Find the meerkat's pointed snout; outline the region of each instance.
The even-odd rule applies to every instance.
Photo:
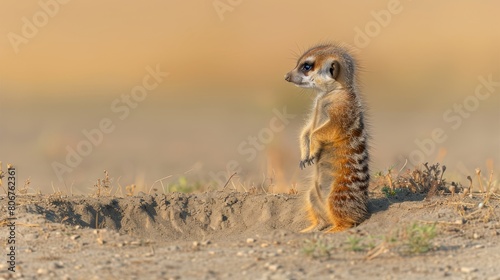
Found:
[[[286,75],[285,73],[285,77],[284,75],[286,81],[290,82],[291,80],[291,75],[289,71]]]
[[[295,69],[286,74],[285,76],[285,80],[288,82],[292,83],[297,86],[306,88],[311,87],[308,82],[309,81],[304,82],[304,80],[299,74],[298,76]]]

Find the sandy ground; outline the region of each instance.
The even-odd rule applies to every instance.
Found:
[[[8,272],[9,265],[5,260],[0,263],[0,279],[275,279],[500,279],[500,207],[498,197],[495,193],[482,208],[478,206],[486,196],[478,193],[474,198],[444,195],[425,200],[423,195],[401,192],[389,198],[373,194],[370,202],[371,218],[356,228],[337,234],[310,233],[302,234],[296,232],[308,225],[300,208],[300,195],[280,194],[255,194],[227,191],[193,194],[170,193],[166,195],[146,195],[124,198],[56,195],[18,196],[16,200],[16,273]],[[411,252],[411,238],[408,228],[415,223],[421,229],[435,227],[437,237],[430,239],[428,252]],[[2,244],[7,248],[7,197],[1,197]],[[8,249],[3,255],[6,260]]]

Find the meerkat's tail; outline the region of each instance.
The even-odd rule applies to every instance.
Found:
[[[366,189],[365,190],[353,189],[352,185],[351,187],[337,187],[336,190],[332,190],[328,198],[328,210],[330,219],[334,226],[327,230],[327,232],[333,232],[342,231],[346,229],[351,228],[359,224],[369,217],[368,213]]]

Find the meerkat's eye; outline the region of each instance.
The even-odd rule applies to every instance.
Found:
[[[312,70],[312,69],[314,65],[313,63],[306,62],[302,65],[301,70],[305,73],[309,71]]]

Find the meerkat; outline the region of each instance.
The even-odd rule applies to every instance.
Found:
[[[305,207],[311,224],[301,232],[321,231],[328,232],[338,232],[358,225],[368,217],[368,189],[370,177],[369,170],[368,133],[365,126],[364,110],[357,83],[357,67],[356,62],[347,47],[336,44],[327,44],[313,47],[305,52],[298,60],[296,67],[285,75],[285,80],[303,88],[311,88],[317,93],[311,114],[300,135],[300,141],[301,159],[299,164],[301,169],[311,165],[315,164],[315,169],[312,186],[307,190]]]

